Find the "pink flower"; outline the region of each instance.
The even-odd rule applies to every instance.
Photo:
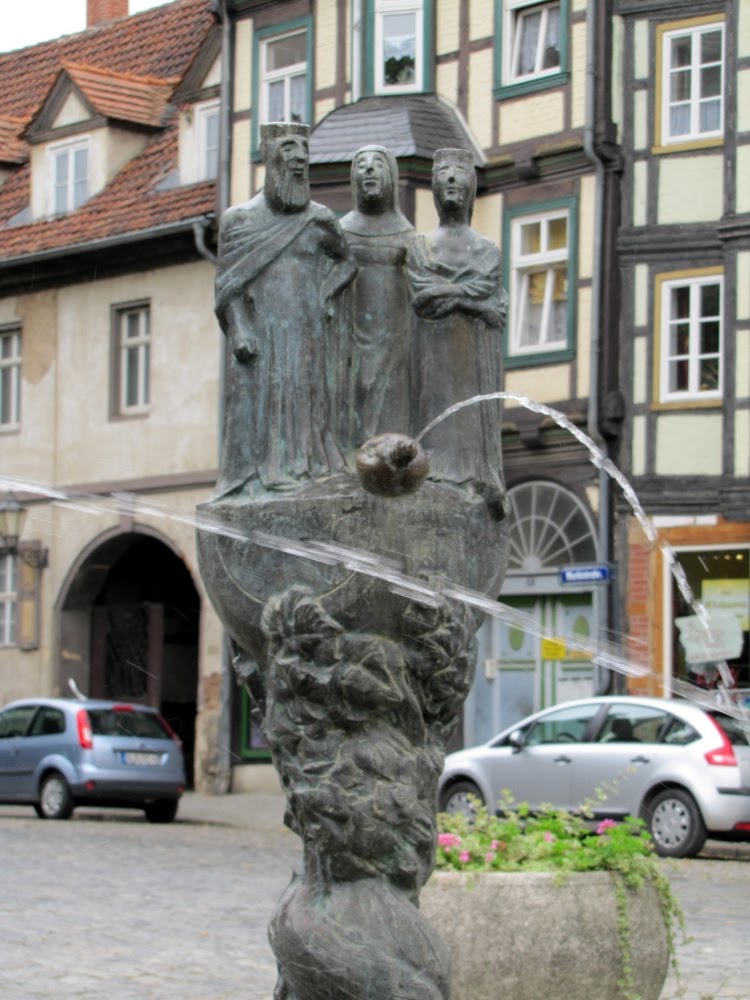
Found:
[[[493,840],[491,843],[491,847],[493,851],[496,851],[500,846],[500,842],[497,840]]]
[[[606,833],[606,831],[616,826],[617,825],[615,821],[608,818],[601,821],[597,827],[596,832],[598,835],[602,835]]]
[[[484,859],[486,863],[491,864],[494,860],[496,855],[494,851],[488,851],[485,855]]]
[[[449,833],[440,833],[438,836],[438,845],[445,849],[449,849],[460,846],[461,842],[461,837],[455,834]]]
[[[545,831],[544,836],[544,840],[549,843],[553,842],[555,840],[555,836],[552,832],[548,831]]]
[[[470,851],[462,851],[459,856],[459,862],[464,863],[469,862],[471,858]]]

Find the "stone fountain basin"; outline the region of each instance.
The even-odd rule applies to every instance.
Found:
[[[435,584],[441,579],[496,598],[506,568],[509,525],[507,517],[498,519],[483,500],[451,487],[428,482],[416,493],[397,497],[381,497],[366,492],[355,477],[343,474],[307,485],[294,492],[218,498],[201,505],[198,512],[232,531],[228,536],[198,528],[197,539],[200,571],[213,604],[225,628],[240,646],[261,662],[265,644],[259,621],[267,600],[293,586],[308,586],[329,614],[349,631],[379,632],[397,639],[405,597],[392,592],[382,579],[358,572],[339,564],[326,564],[258,544],[253,538],[255,531],[299,542],[325,542],[365,552],[397,566],[401,573]]]

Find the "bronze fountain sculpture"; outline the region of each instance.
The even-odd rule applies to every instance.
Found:
[[[396,159],[381,146],[363,147],[352,161],[354,210],[339,223],[328,209],[309,200],[307,126],[280,123],[261,127],[266,175],[262,193],[222,217],[215,306],[228,346],[223,453],[217,489],[200,513],[228,531],[198,530],[199,559],[207,591],[236,647],[235,667],[251,694],[287,798],[286,822],[302,839],[303,860],[273,915],[269,934],[280,971],[274,1000],[436,1000],[449,997],[449,960],[445,947],[418,909],[419,892],[432,871],[436,839],[436,787],[446,746],[474,674],[473,638],[481,620],[473,610],[447,598],[423,602],[338,559],[304,559],[277,545],[251,545],[246,539],[289,539],[298,552],[325,542],[335,554],[354,549],[427,584],[434,594],[447,579],[495,598],[507,561],[507,508],[501,470],[499,402],[446,419],[425,437],[426,454],[413,437],[450,404],[501,387],[501,335],[506,312],[498,248],[469,227],[476,185],[472,155],[460,149],[436,152],[432,184],[441,224],[433,233],[418,237],[399,209]]]

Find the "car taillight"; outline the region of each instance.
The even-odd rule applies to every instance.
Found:
[[[163,716],[159,715],[158,717],[161,722],[168,732],[171,738],[182,748],[182,742],[178,736]]]
[[[750,822],[740,822],[735,825],[734,829],[739,832],[750,832]]]
[[[78,737],[80,745],[83,749],[93,749],[93,735],[90,720],[86,710],[82,709],[77,712],[77,725]]]
[[[737,760],[732,746],[728,738],[726,733],[719,723],[711,714],[706,717],[712,722],[721,738],[721,745],[717,748],[706,753],[705,758],[709,765],[720,766],[737,766]]]

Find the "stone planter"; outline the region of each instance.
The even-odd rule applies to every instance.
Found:
[[[618,924],[618,908],[612,876],[606,872],[571,873],[562,881],[553,873],[487,873],[435,872],[422,892],[420,908],[449,947],[453,968],[451,1000],[621,1000],[625,995],[618,981],[623,979],[623,956]],[[658,893],[651,884],[627,892],[629,941],[635,994],[643,1000],[658,1000],[668,971],[668,944]]]

